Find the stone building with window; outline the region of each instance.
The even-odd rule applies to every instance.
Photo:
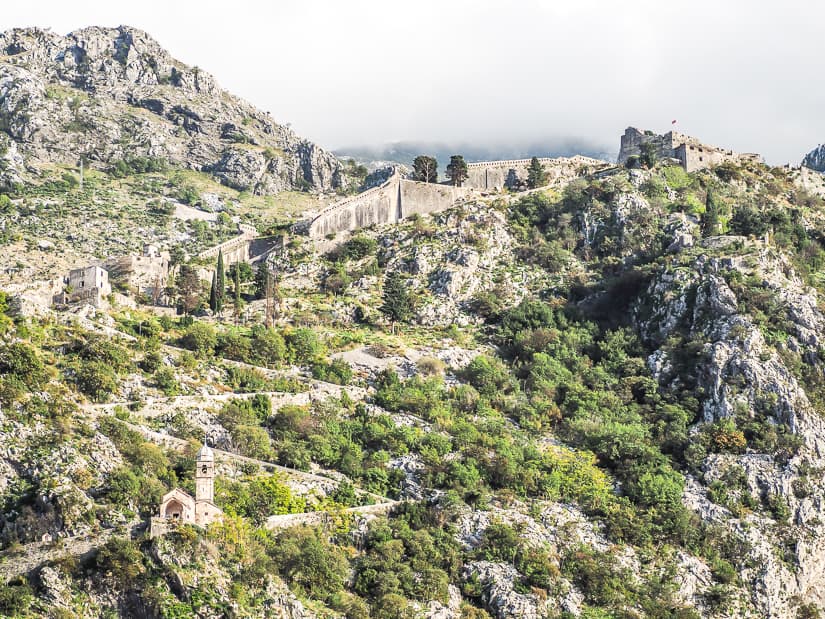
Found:
[[[58,305],[85,303],[97,307],[101,307],[112,292],[107,271],[99,266],[94,265],[71,270],[64,280],[63,290],[54,297],[54,303]]]

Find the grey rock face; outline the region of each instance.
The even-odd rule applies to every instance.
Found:
[[[825,172],[825,144],[823,144],[818,146],[804,157],[801,165],[820,172]]]
[[[42,29],[12,29],[0,35],[0,127],[12,140],[27,163],[75,163],[81,155],[98,168],[127,157],[142,156],[166,159],[173,164],[210,172],[234,188],[269,194],[292,188],[332,189],[340,185],[340,164],[334,156],[273,121],[268,114],[221,89],[212,76],[196,67],[189,67],[172,58],[152,37],[137,29],[123,26],[116,28],[89,27],[61,36]],[[15,159],[17,151],[8,149],[4,159]]]
[[[808,476],[808,468],[825,466],[825,423],[810,402],[807,393],[782,354],[783,347],[809,360],[817,372],[822,370],[815,352],[820,349],[819,336],[825,324],[814,290],[805,287],[781,255],[754,242],[743,246],[742,255],[720,258],[697,257],[693,263],[662,271],[654,278],[634,314],[641,333],[657,349],[648,360],[652,371],[663,385],[679,385],[666,340],[679,330],[703,345],[691,367],[705,392],[698,427],[721,419],[744,416],[786,426],[799,438],[799,449],[785,461],[773,453],[759,453],[750,448],[743,454],[709,454],[704,461],[702,482],[689,478],[682,501],[704,520],[725,526],[742,544],[750,565],[739,571],[750,597],[743,602],[754,616],[793,617],[793,599],[821,606],[825,600],[822,589],[825,578],[823,487],[821,476]],[[788,523],[780,524],[768,513],[738,516],[711,501],[704,485],[720,480],[731,470],[740,470],[750,496],[777,496],[788,506]],[[787,342],[771,345],[727,281],[740,277],[758,279],[765,294],[772,295],[786,320]],[[683,590],[686,600],[696,600],[694,588],[708,580],[705,568],[692,566],[693,575]],[[781,560],[782,534],[795,541],[791,560]],[[705,246],[724,244],[725,237],[702,241]]]

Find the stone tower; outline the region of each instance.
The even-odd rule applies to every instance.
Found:
[[[197,459],[195,475],[196,486],[195,499],[196,502],[206,501],[210,503],[214,503],[214,479],[215,475],[214,462],[214,453],[205,442],[197,455]]]

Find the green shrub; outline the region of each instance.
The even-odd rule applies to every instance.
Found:
[[[274,554],[281,574],[290,584],[303,594],[316,599],[325,600],[342,590],[349,571],[349,564],[342,550],[327,541],[320,530],[306,527],[299,527],[289,529],[280,534],[276,541]]]
[[[483,355],[478,355],[459,373],[460,377],[469,382],[481,395],[488,396],[507,393],[513,390],[514,386],[508,369],[500,360]]]
[[[345,258],[353,260],[358,260],[375,253],[377,249],[377,240],[362,235],[358,235],[348,240],[344,245],[342,249],[342,253]]]
[[[348,385],[352,379],[353,375],[351,367],[347,362],[341,359],[336,359],[329,363],[322,361],[316,362],[312,367],[312,374],[315,379],[340,385]]]
[[[203,322],[194,322],[186,331],[179,341],[181,346],[195,353],[198,357],[207,358],[213,355],[217,344],[217,335],[213,326]]]
[[[48,378],[47,370],[35,348],[23,342],[17,342],[0,346],[0,374],[7,374],[16,378],[30,390],[38,390],[44,385]]]
[[[313,329],[307,328],[299,328],[291,331],[286,334],[286,343],[290,360],[294,363],[300,365],[305,365],[312,362],[324,354],[325,348],[317,333]]]
[[[0,584],[0,611],[4,616],[11,617],[26,616],[35,599],[34,592],[26,580],[22,578],[16,578],[7,583]]]
[[[169,367],[162,367],[155,372],[154,377],[155,386],[162,391],[165,395],[169,397],[177,395],[180,390],[180,386],[176,378],[174,370]]]
[[[119,381],[112,366],[104,362],[98,361],[83,361],[74,365],[74,381],[80,391],[95,401],[102,402],[108,400],[110,396],[119,389]]]

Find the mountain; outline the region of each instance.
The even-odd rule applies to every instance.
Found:
[[[452,206],[383,225],[364,217],[362,229],[316,238],[299,234],[295,225],[336,197],[309,189],[298,138],[216,87],[204,73],[175,64],[138,30],[91,28],[62,38],[38,29],[3,34],[2,97],[6,183],[0,195],[0,616],[19,618],[165,617],[515,619],[732,619],[814,619],[825,614],[825,206],[821,174],[738,159],[688,173],[670,158],[595,168],[572,161],[543,188],[464,191]],[[218,184],[216,166],[228,151],[256,154],[267,149],[297,176],[269,169],[253,179],[255,191],[282,188],[275,196]],[[396,179],[362,197],[341,197],[345,207],[366,198],[385,208],[457,194],[449,187]],[[363,178],[366,172],[315,149],[329,174]],[[255,143],[221,137],[221,118],[252,137]],[[87,146],[82,183],[73,151]]]
[[[260,194],[274,194],[286,189],[310,187],[324,192],[341,184],[339,163],[334,156],[296,134],[250,104],[221,89],[212,76],[197,67],[189,67],[172,58],[154,39],[138,29],[123,26],[116,28],[87,27],[63,36],[39,28],[15,29],[0,34],[0,124],[6,183],[17,182],[27,169],[53,163],[76,165],[81,156],[88,165],[104,168],[141,157],[168,161],[172,165],[208,172],[230,187]]]
[[[811,169],[821,172],[825,172],[825,144],[819,146],[807,154],[802,161],[802,165]]]

